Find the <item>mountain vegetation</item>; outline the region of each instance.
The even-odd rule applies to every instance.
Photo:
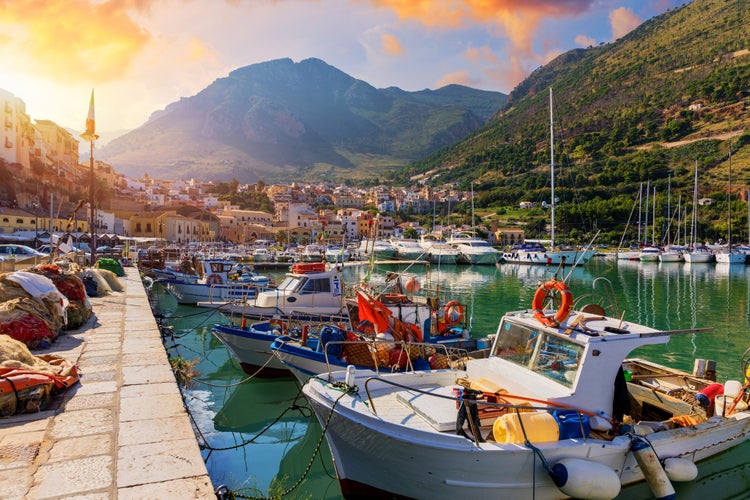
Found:
[[[502,214],[522,201],[550,202],[550,120],[549,89],[553,88],[557,214],[558,225],[584,236],[603,229],[605,241],[618,241],[642,184],[648,183],[657,193],[658,238],[672,239],[664,229],[669,226],[673,232],[679,223],[675,213],[666,214],[667,200],[672,200],[671,211],[692,201],[694,168],[698,163],[700,196],[714,198],[717,204],[701,208],[701,236],[715,240],[726,236],[730,154],[734,165],[732,172],[733,234],[748,239],[747,215],[738,202],[750,185],[750,58],[750,14],[746,0],[698,0],[649,20],[617,42],[567,52],[534,72],[511,92],[505,105],[488,124],[465,139],[433,153],[388,177],[393,184],[408,184],[418,180],[435,186],[453,182],[467,190],[474,183],[475,207],[505,223],[514,223]]]
[[[361,179],[372,178],[373,166],[380,172],[397,169],[464,137],[488,121],[505,101],[505,94],[452,85],[436,90],[407,92],[397,88],[377,89],[346,74],[318,59],[309,59],[296,63],[289,59],[281,59],[240,68],[217,80],[195,96],[184,98],[153,114],[143,126],[112,141],[98,152],[97,157],[116,165],[119,171],[137,176],[147,173],[153,177],[168,178],[179,177],[205,180],[253,182],[282,180]]]

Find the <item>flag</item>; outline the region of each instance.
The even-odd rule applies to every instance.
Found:
[[[81,137],[89,141],[93,141],[99,137],[95,134],[95,122],[94,99],[94,91],[92,88],[88,113],[86,120],[86,130],[84,134],[81,134]]]
[[[390,331],[390,323],[391,312],[383,305],[378,301],[376,306],[376,301],[362,292],[358,290],[358,316],[361,321],[366,320],[374,325],[376,334]]]

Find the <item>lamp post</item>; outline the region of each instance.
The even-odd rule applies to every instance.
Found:
[[[89,192],[90,218],[89,226],[90,234],[90,245],[91,265],[93,266],[96,261],[96,245],[95,214],[94,191],[95,186],[94,167],[94,141],[100,137],[95,133],[94,98],[94,93],[92,88],[89,110],[86,121],[86,131],[80,137],[90,143],[90,194]]]

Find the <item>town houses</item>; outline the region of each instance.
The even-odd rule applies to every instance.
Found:
[[[138,178],[130,178],[116,171],[116,167],[99,160],[79,160],[79,139],[66,129],[47,119],[33,119],[25,112],[25,102],[0,88],[0,107],[3,111],[3,126],[0,131],[0,174],[10,182],[0,182],[0,239],[33,241],[36,245],[49,241],[49,236],[70,233],[86,245],[91,232],[104,241],[121,237],[150,239],[169,244],[222,241],[233,244],[246,244],[261,240],[286,243],[313,241],[355,241],[364,238],[386,239],[412,229],[421,234],[438,228],[399,223],[393,217],[398,212],[413,215],[446,214],[460,203],[470,199],[471,193],[456,190],[452,184],[436,189],[418,182],[412,187],[394,187],[381,185],[364,189],[330,182],[244,185],[234,181],[230,183],[238,195],[251,190],[268,198],[269,211],[243,209],[220,195],[217,182],[204,182],[193,179],[155,179],[146,174]],[[495,227],[484,227],[492,244],[508,237]],[[89,203],[92,167],[93,165],[95,209],[92,229]]]

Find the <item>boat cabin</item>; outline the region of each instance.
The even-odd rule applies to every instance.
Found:
[[[545,326],[537,320],[531,311],[507,313],[501,321],[489,355],[491,362],[477,363],[467,362],[467,373],[473,379],[485,379],[497,384],[510,393],[553,402],[611,416],[616,395],[616,378],[621,375],[621,365],[633,349],[646,345],[668,343],[671,334],[604,316],[575,311],[558,327]]]
[[[322,270],[315,270],[300,269],[303,265],[297,265],[293,267],[293,272],[287,274],[285,278],[277,288],[259,293],[256,299],[256,306],[261,307],[281,308],[290,307],[298,308],[308,306],[327,306],[343,303],[343,277],[338,269],[325,270],[324,264],[320,263]]]

